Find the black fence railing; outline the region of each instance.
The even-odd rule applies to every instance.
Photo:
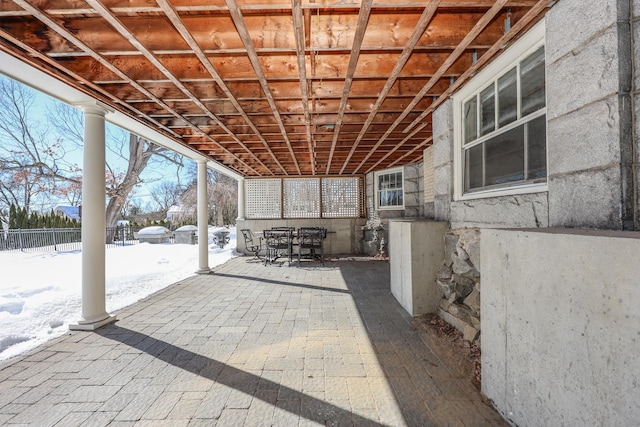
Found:
[[[46,228],[44,229],[28,229],[6,230],[0,231],[0,251],[7,251],[18,250],[22,251],[33,250],[68,251],[81,250],[82,239],[81,228]],[[133,231],[130,227],[111,227],[106,229],[106,239],[105,243],[109,246],[119,246],[130,245],[138,243]]]

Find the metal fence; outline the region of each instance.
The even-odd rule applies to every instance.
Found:
[[[18,250],[23,251],[32,250],[55,251],[66,251],[81,250],[82,244],[81,228],[48,228],[43,229],[28,229],[6,230],[0,231],[0,251],[7,251]],[[137,244],[139,240],[135,239],[133,230],[129,227],[111,227],[106,229],[106,239],[105,243],[109,246],[120,246]]]

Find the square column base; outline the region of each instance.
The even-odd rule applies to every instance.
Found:
[[[81,324],[82,323],[70,324],[69,326],[69,330],[93,331],[101,327],[114,322],[117,320],[117,316],[109,316],[102,320],[96,322]]]

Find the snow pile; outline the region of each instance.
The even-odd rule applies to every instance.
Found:
[[[21,253],[23,252],[0,252],[0,360],[10,358],[33,348],[52,338],[64,334],[68,329],[68,324],[76,322],[81,318],[81,252]],[[111,247],[106,250],[106,311],[111,312],[127,306],[161,289],[193,275],[198,268],[198,246],[185,244],[141,244],[121,247]],[[214,245],[209,245],[209,267],[215,267],[236,256],[236,228],[230,228],[230,241],[223,250]]]

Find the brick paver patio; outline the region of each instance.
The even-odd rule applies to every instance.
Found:
[[[309,425],[370,426],[465,426],[506,425],[497,413],[482,402],[480,394],[466,378],[429,347],[427,336],[412,325],[412,319],[398,304],[389,291],[389,263],[382,261],[346,259],[320,264],[303,264],[303,268],[268,266],[242,256],[216,268],[213,274],[191,277],[117,313],[119,321],[96,332],[72,332],[24,356],[0,364],[0,425],[99,426],[304,426]]]

